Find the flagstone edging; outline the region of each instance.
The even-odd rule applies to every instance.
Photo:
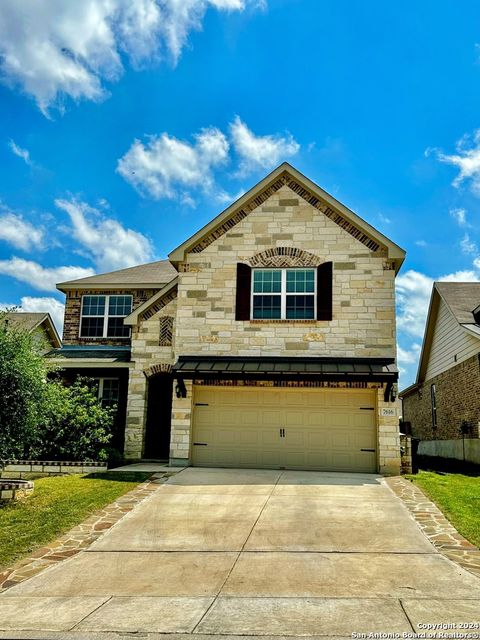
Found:
[[[155,473],[147,480],[103,508],[93,513],[85,520],[54,541],[38,549],[28,557],[20,560],[10,567],[0,572],[0,593],[39,573],[45,569],[75,555],[91,545],[95,541],[106,531],[112,527],[123,517],[154,492],[158,490],[171,474],[167,473]]]
[[[480,578],[480,550],[461,535],[440,510],[423,492],[419,487],[412,482],[402,477],[391,477],[384,480],[397,497],[401,499],[419,526],[430,541],[440,553]]]

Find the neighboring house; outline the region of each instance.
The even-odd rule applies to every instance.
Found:
[[[93,374],[113,388],[126,416],[124,450],[127,459],[169,459],[172,465],[292,468],[398,473],[400,466],[398,419],[394,278],[405,257],[403,250],[285,162],[169,255],[169,260],[61,284],[57,287],[67,294],[63,348],[55,356],[73,376],[79,372]]]
[[[479,434],[480,408],[480,283],[436,282],[433,286],[416,383],[399,393],[403,403],[403,420],[411,424],[412,436],[420,440],[419,452],[424,454],[469,459],[480,462]]]
[[[22,312],[8,311],[3,317],[5,321],[25,330],[33,334],[35,340],[38,344],[41,351],[46,353],[53,349],[61,348],[61,340],[51,317],[49,313],[39,312]]]

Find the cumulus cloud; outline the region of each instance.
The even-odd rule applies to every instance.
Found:
[[[6,275],[25,283],[38,290],[47,291],[55,291],[57,283],[61,282],[90,276],[94,274],[93,269],[73,266],[45,267],[36,262],[16,257],[6,260],[0,260],[0,274]]]
[[[20,303],[0,303],[0,308],[2,310],[15,308],[16,311],[24,312],[43,313],[49,313],[55,325],[60,336],[62,336],[64,319],[64,304],[52,297],[36,297],[26,296],[21,298]]]
[[[26,164],[30,166],[33,164],[30,157],[30,153],[28,150],[17,145],[13,139],[11,139],[8,144],[9,147],[13,154],[21,158]]]
[[[235,150],[240,159],[240,172],[245,172],[257,168],[269,169],[277,165],[282,161],[296,154],[299,150],[300,146],[288,131],[285,135],[278,134],[259,136],[254,134],[237,115],[234,120],[230,125],[230,133]]]
[[[141,233],[125,227],[114,219],[105,217],[99,210],[91,207],[86,203],[75,200],[57,199],[55,205],[67,213],[71,222],[73,235],[79,246],[101,271],[110,271],[136,265],[153,259],[153,247],[149,239]]]
[[[0,15],[0,73],[4,81],[12,86],[18,86],[34,98],[42,112],[47,115],[52,107],[62,108],[66,97],[75,100],[102,100],[106,95],[104,83],[119,80],[127,61],[134,67],[168,60],[175,64],[187,42],[190,31],[201,29],[203,17],[208,8],[224,11],[241,11],[258,3],[253,0],[90,0],[82,2],[67,0],[51,0],[47,3],[36,0],[3,0]]]
[[[28,251],[34,248],[39,248],[43,245],[44,233],[42,228],[36,227],[24,220],[22,216],[13,213],[8,209],[4,207],[0,207],[0,239],[7,242],[15,247],[24,251]]]
[[[456,143],[456,153],[450,154],[446,154],[441,151],[436,151],[437,156],[440,161],[455,166],[458,170],[458,174],[452,182],[453,186],[458,187],[465,181],[469,182],[472,190],[476,195],[480,195],[480,128],[471,135],[465,135]]]
[[[418,339],[423,337],[428,307],[433,285],[434,279],[422,273],[410,269],[404,274],[398,276],[396,280],[397,303],[398,307],[397,324],[398,328],[405,333]],[[474,264],[475,269],[460,271],[435,278],[437,281],[456,282],[471,282],[480,280],[480,273],[476,270],[480,269],[480,259],[475,259]]]
[[[193,142],[183,141],[165,133],[150,137],[146,143],[136,140],[124,156],[118,161],[117,172],[143,195],[148,195],[156,199],[165,198],[180,198],[191,205],[192,199],[188,189],[195,187],[200,187],[205,190],[211,189],[213,184],[213,169],[225,163],[228,158],[229,144],[224,134],[217,128],[211,127],[203,129],[193,136]]]

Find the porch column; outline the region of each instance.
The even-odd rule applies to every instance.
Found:
[[[377,413],[378,435],[378,455],[379,473],[386,475],[399,475],[401,470],[401,457],[399,427],[399,417],[401,409],[401,404],[398,398],[393,402],[385,402],[384,397],[384,389],[377,389]],[[393,415],[383,415],[392,413],[393,410]]]
[[[128,390],[127,411],[125,438],[125,449],[124,454],[126,459],[133,460],[138,460],[142,458],[144,446],[147,393],[148,382],[142,369],[132,369],[130,373]]]
[[[170,453],[170,466],[185,466],[189,464],[190,452],[191,426],[193,403],[193,382],[190,380],[185,380],[186,398],[178,398],[175,389],[176,384],[174,380],[171,428]]]

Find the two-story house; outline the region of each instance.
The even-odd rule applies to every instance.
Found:
[[[60,284],[67,297],[63,348],[58,359],[72,375],[81,372],[98,377],[100,395],[113,394],[125,416],[124,452],[127,459],[169,458],[172,465],[284,468],[399,473],[400,463],[398,420],[394,279],[406,255],[402,249],[285,162],[169,255],[169,260]]]

